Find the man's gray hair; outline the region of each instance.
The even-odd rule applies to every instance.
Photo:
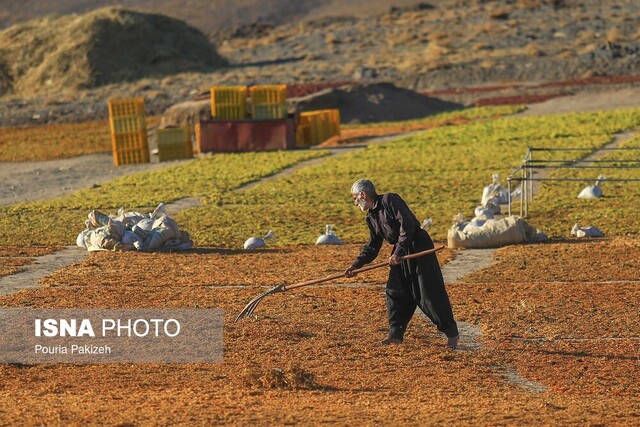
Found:
[[[366,179],[359,179],[352,185],[351,192],[353,194],[357,194],[361,192],[365,192],[367,194],[373,195],[377,194],[374,185],[370,180]]]

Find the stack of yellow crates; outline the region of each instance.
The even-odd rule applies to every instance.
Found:
[[[180,159],[188,159],[193,157],[193,150],[190,133],[188,127],[184,127],[180,128],[173,128],[157,129],[157,140],[159,160],[160,162]]]
[[[143,98],[133,98],[135,99],[108,100],[109,119],[112,141],[112,147],[114,158],[114,163],[116,166],[129,164],[146,163],[150,162],[150,156],[147,137],[146,118]]]
[[[286,85],[257,85],[250,88],[252,117],[255,119],[278,119],[287,117],[287,98]]]
[[[243,119],[247,117],[246,98],[246,86],[215,86],[210,89],[211,99],[211,118],[228,120],[237,119]]]

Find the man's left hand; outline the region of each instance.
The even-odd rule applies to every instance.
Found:
[[[393,254],[389,259],[389,264],[393,266],[396,265],[400,264],[402,260],[402,257],[396,254]]]

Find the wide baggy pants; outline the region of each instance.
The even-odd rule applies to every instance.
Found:
[[[393,338],[402,339],[407,326],[415,311],[416,307],[420,308],[435,325],[442,332],[449,338],[458,335],[457,325],[454,319],[450,302],[445,286],[441,270],[435,253],[405,261],[398,265],[391,267],[386,289],[386,298],[389,323],[389,337]],[[434,244],[426,231],[420,230],[417,234],[411,249],[411,253],[417,252],[433,248]]]

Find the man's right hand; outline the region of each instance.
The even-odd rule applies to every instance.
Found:
[[[344,276],[348,278],[355,277],[357,274],[358,273],[353,271],[356,270],[351,267],[350,267],[344,272]]]

